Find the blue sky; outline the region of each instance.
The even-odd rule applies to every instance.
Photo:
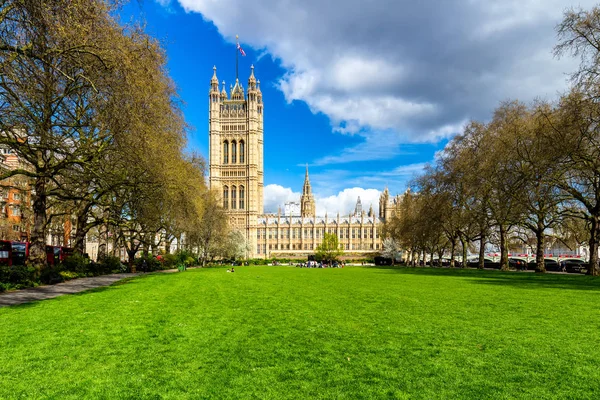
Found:
[[[184,102],[186,120],[196,129],[190,134],[188,147],[206,156],[208,152],[207,94],[213,65],[217,65],[217,77],[228,86],[235,81],[235,34],[239,35],[247,57],[240,57],[240,80],[246,86],[251,64],[255,65],[255,75],[261,82],[265,106],[264,147],[265,173],[265,211],[274,211],[286,201],[297,200],[303,184],[305,164],[309,165],[318,213],[349,212],[359,194],[366,209],[371,203],[376,209],[379,192],[387,185],[393,194],[404,192],[407,182],[435,156],[469,119],[486,120],[500,101],[516,98],[527,101],[537,98],[553,98],[566,87],[566,73],[575,69],[576,62],[570,59],[556,60],[551,53],[556,40],[554,29],[569,1],[501,0],[476,1],[450,0],[442,3],[431,0],[416,2],[397,0],[361,1],[357,0],[303,1],[254,0],[147,0],[126,5],[120,12],[122,21],[143,21],[148,33],[160,39],[167,51],[170,73]],[[591,6],[593,2],[582,1],[581,6]]]

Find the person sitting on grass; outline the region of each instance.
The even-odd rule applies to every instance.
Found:
[[[234,271],[235,273],[235,270],[233,266],[231,269],[232,274]]]

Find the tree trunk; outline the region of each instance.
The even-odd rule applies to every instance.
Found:
[[[451,240],[451,250],[450,263],[450,267],[453,268],[455,267],[455,256],[454,256],[456,244],[456,237],[453,236]]]
[[[463,235],[460,235],[460,238],[462,250],[462,264],[461,268],[465,268],[467,265],[467,254],[466,241]]]
[[[501,255],[500,262],[501,270],[504,271],[508,271],[508,253],[506,239],[506,231],[504,225],[500,224],[499,226],[500,240],[500,247]]]
[[[138,250],[131,249],[127,249],[128,259],[128,265],[130,269],[131,272],[134,273],[136,272],[136,268],[134,263],[135,255],[137,251]]]
[[[544,260],[544,253],[545,239],[542,226],[541,228],[538,223],[538,228],[535,233],[537,241],[536,256],[536,272],[540,272],[544,273],[546,272]]]
[[[87,212],[84,210],[77,215],[76,226],[75,240],[74,247],[75,252],[82,254],[86,253],[85,252],[85,238],[87,233],[86,229],[87,219]]]
[[[47,261],[45,247],[46,225],[47,221],[46,206],[47,199],[46,192],[46,178],[41,177],[37,177],[34,184],[35,192],[33,203],[33,207],[34,221],[31,235],[30,250],[30,256],[28,262],[28,264],[36,268],[38,273],[47,266]]]
[[[430,255],[430,266],[433,267],[433,260],[434,254],[434,250],[435,249],[431,248]]]
[[[479,257],[478,268],[479,269],[484,269],[485,249],[485,234],[482,229],[482,231],[480,237]]]
[[[591,224],[589,246],[589,254],[590,252],[588,274],[594,276],[598,276],[598,230],[600,229],[599,224],[599,216],[591,216]]]

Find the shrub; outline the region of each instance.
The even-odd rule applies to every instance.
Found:
[[[54,284],[62,282],[66,279],[59,273],[62,271],[61,265],[56,265],[58,266],[44,268],[41,272],[40,277],[40,281],[45,284]]]
[[[35,268],[22,265],[17,266],[9,266],[11,267],[4,266],[2,267],[4,278],[4,282],[2,283],[8,284],[7,288],[9,287],[18,289],[35,286],[39,283],[35,276],[37,272]]]
[[[191,256],[189,256],[185,259],[184,263],[186,267],[188,267],[194,265],[196,262],[196,258]]]
[[[144,272],[150,272],[160,270],[162,266],[160,261],[150,254],[144,254],[140,257],[135,259],[134,263],[136,267],[136,270]]]
[[[197,261],[197,259],[196,255],[192,252],[188,250],[183,249],[178,251],[175,254],[177,262],[177,264],[182,263],[188,266],[194,265]]]
[[[127,271],[127,267],[121,263],[119,257],[113,256],[106,256],[100,259],[99,259],[95,266],[97,268],[98,274],[118,273]]]
[[[67,280],[74,279],[79,277],[79,274],[76,272],[65,270],[59,272],[60,276],[65,280]]]
[[[81,275],[86,275],[89,271],[90,260],[86,257],[81,254],[76,253],[66,258],[62,263],[63,269],[67,271],[71,271]]]
[[[178,261],[178,259],[177,255],[173,254],[164,254],[162,262],[163,268],[167,269],[174,268]]]

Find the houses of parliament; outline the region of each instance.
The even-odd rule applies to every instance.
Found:
[[[374,214],[372,207],[365,213],[359,197],[354,212],[349,215],[331,215],[317,216],[307,166],[300,203],[300,213],[281,213],[281,207],[277,214],[264,214],[263,209],[264,167],[263,148],[264,134],[263,130],[264,106],[260,83],[256,78],[252,66],[246,90],[237,78],[227,93],[224,81],[220,91],[216,68],[214,66],[209,93],[209,188],[218,193],[232,228],[243,233],[247,241],[247,258],[304,257],[313,253],[322,240],[325,232],[336,234],[346,256],[359,258],[372,256],[382,249],[382,238],[380,234],[383,222],[392,216],[401,200],[398,196],[390,197],[387,187],[380,196],[378,216]]]

